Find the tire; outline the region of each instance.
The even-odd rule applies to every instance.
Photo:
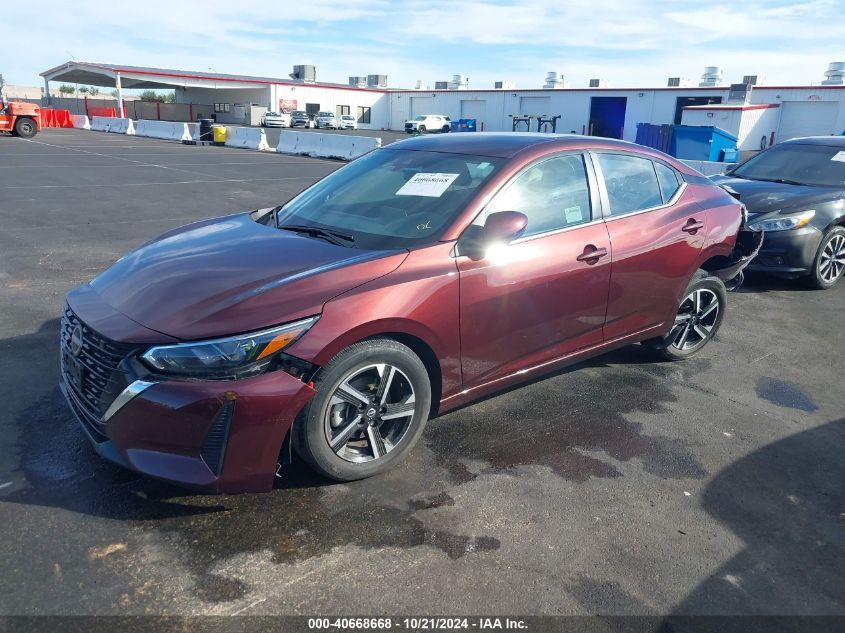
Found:
[[[727,292],[724,283],[719,279],[709,275],[706,271],[698,270],[684,292],[673,327],[665,336],[644,341],[643,345],[665,360],[673,361],[685,359],[698,353],[715,337],[724,317],[727,300]]]
[[[22,117],[17,119],[14,128],[15,134],[22,138],[31,138],[35,136],[37,132],[37,127],[34,120],[28,117]]]
[[[845,228],[837,226],[828,231],[823,237],[813,262],[812,271],[809,276],[804,277],[803,281],[811,288],[821,290],[830,289],[837,284],[845,272]]]
[[[419,125],[417,129],[417,132],[420,134],[424,134],[426,131],[426,126],[424,125]]]
[[[442,133],[447,133],[450,131],[450,127],[448,126],[443,126],[442,130]]]
[[[369,339],[352,345],[342,351],[320,370],[314,380],[317,395],[308,403],[296,419],[291,434],[294,448],[301,458],[320,474],[338,481],[350,481],[366,478],[386,471],[402,460],[418,440],[426,424],[431,406],[431,387],[428,374],[421,360],[406,346],[391,339]],[[386,383],[387,391],[380,393]]]

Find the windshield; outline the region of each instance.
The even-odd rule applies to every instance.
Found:
[[[427,116],[424,115],[420,115],[416,117],[415,118],[414,120],[418,121],[422,121],[426,120]]]
[[[319,111],[318,116],[323,117],[333,117],[334,115],[334,113],[330,112],[320,112]]]
[[[291,114],[294,116],[307,116],[307,113],[303,111],[295,111]]]
[[[342,118],[344,120],[354,120],[354,117],[350,115],[343,115]]]
[[[845,149],[829,146],[804,144],[784,144],[775,146],[767,151],[760,153],[732,172],[731,176],[753,180],[762,180],[814,186],[842,187],[845,183]]]
[[[324,228],[350,235],[355,239],[351,247],[366,249],[386,249],[409,248],[435,242],[474,196],[476,191],[505,163],[505,159],[468,155],[393,149],[386,148],[375,151],[336,171],[296,197],[278,212],[277,226],[294,225]]]
[[[279,113],[270,111],[268,111],[265,116],[273,116],[275,117],[280,116]]]

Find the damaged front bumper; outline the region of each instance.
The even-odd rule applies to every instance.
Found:
[[[731,254],[714,262],[709,272],[723,281],[730,292],[738,289],[744,280],[744,271],[751,263],[761,250],[764,240],[764,233],[752,231],[744,228],[738,232],[736,243]]]

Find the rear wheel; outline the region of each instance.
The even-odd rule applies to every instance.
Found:
[[[845,228],[839,227],[833,227],[823,238],[814,260],[811,274],[805,278],[806,282],[811,288],[824,290],[834,287],[845,272]]]
[[[26,117],[17,118],[14,128],[15,134],[23,138],[31,138],[35,136],[37,132],[37,127],[33,119]]]
[[[666,360],[680,360],[698,353],[714,337],[720,326],[724,316],[727,299],[727,292],[724,284],[720,279],[710,276],[704,271],[698,271],[687,288],[676,315],[672,328],[666,336],[643,341],[644,345]]]
[[[371,339],[354,344],[341,352],[321,369],[315,380],[316,395],[305,407],[295,422],[292,432],[293,444],[298,454],[318,472],[334,480],[347,481],[365,478],[387,470],[400,461],[414,445],[423,431],[431,407],[431,388],[427,372],[422,362],[408,347],[390,339]]]

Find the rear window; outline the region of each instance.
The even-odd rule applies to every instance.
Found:
[[[652,161],[648,159],[622,154],[607,154],[601,153],[598,158],[608,195],[610,208],[609,215],[613,217],[659,206],[663,203],[661,191]]]

